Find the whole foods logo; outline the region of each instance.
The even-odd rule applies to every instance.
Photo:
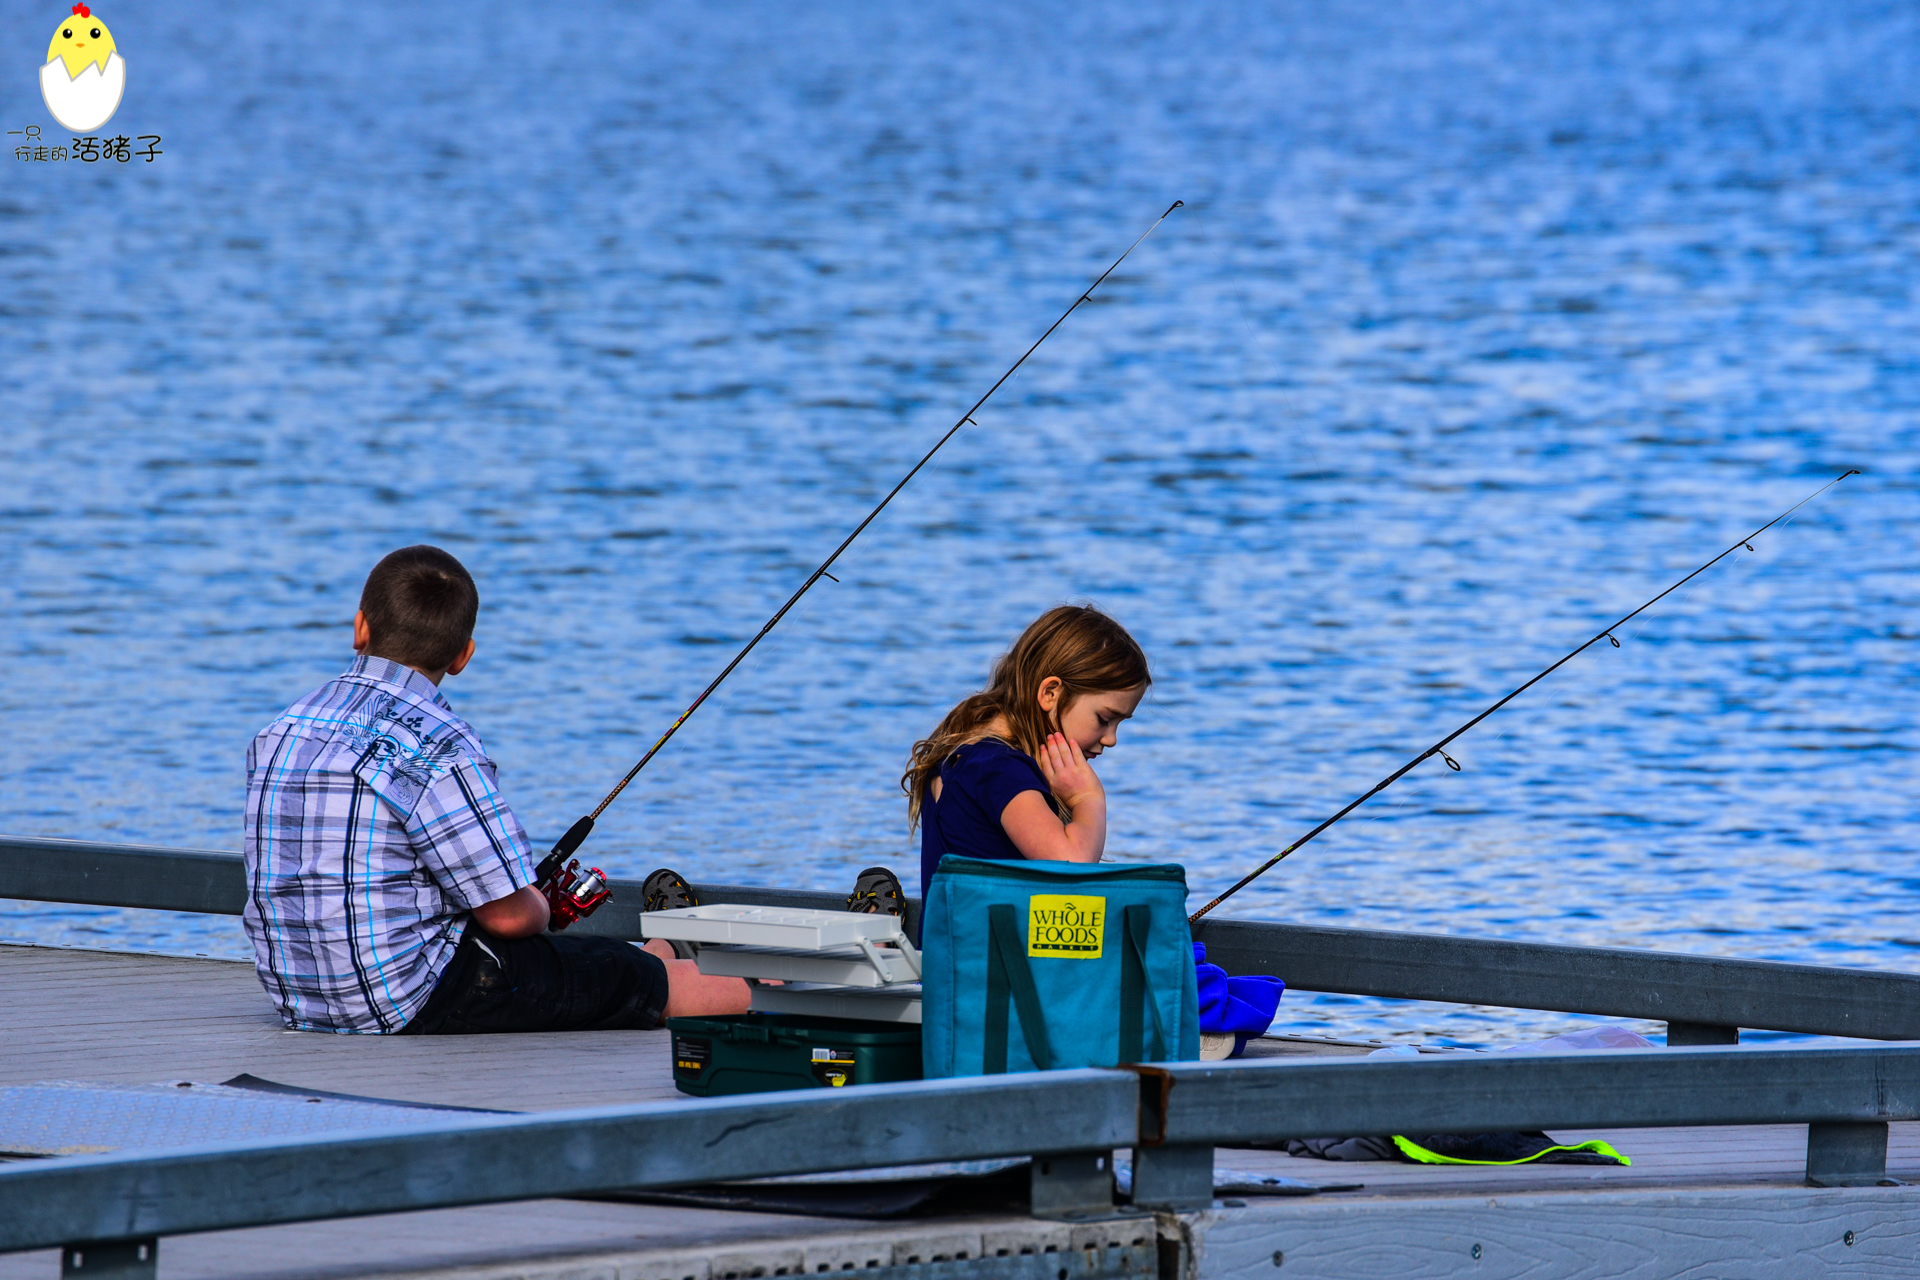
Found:
[[[1099,959],[1103,954],[1107,899],[1102,897],[1051,895],[1036,895],[1030,898],[1028,956],[1079,959]]]
[[[79,134],[89,134],[107,122],[118,108],[125,88],[125,64],[117,50],[111,32],[85,3],[78,3],[55,31],[39,76],[43,97],[51,114],[64,128]]]

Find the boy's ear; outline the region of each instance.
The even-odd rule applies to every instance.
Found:
[[[357,610],[353,620],[353,648],[356,653],[365,654],[370,646],[371,638],[370,626],[363,611]]]
[[[450,664],[446,671],[447,675],[458,675],[468,664],[476,651],[476,641],[470,637],[457,658]]]

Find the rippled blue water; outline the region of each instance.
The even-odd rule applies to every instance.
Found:
[[[906,466],[1168,201],[1188,202],[1039,354],[619,801],[588,848],[611,870],[837,887],[868,863],[914,864],[896,781],[904,755],[1034,613],[1061,600],[1095,600],[1133,628],[1157,666],[1155,690],[1102,768],[1113,797],[1115,857],[1185,862],[1196,890],[1216,890],[1556,655],[1848,466],[1865,470],[1460,742],[1461,774],[1430,763],[1234,902],[1246,916],[1916,969],[1916,407],[1920,405],[1920,12],[1888,3],[960,5],[317,4],[248,10],[191,1],[109,13],[130,79],[116,129],[164,136],[153,165],[6,164],[0,190],[0,655],[0,831],[235,849],[246,740],[286,703],[344,666],[358,582],[379,553],[425,539],[461,555],[483,588],[479,659],[448,693],[487,738],[527,826],[547,840],[589,806]],[[6,938],[241,955],[230,920],[6,903]],[[1308,998],[1288,1000],[1293,1025],[1480,1043],[1563,1028],[1554,1016]],[[47,124],[30,66],[0,85],[5,127]],[[39,48],[45,6],[2,1],[14,50]]]

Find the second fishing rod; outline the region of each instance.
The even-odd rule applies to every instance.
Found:
[[[1775,526],[1843,480],[1860,472],[1850,468],[1747,536],[1733,543],[1719,554],[1626,615],[1613,622],[1419,754],[1259,866],[1190,917],[1189,924],[1196,924],[1205,916],[1310,841],[1411,772],[1416,766],[1437,755],[1456,773],[1462,767],[1444,750],[1447,746],[1578,655],[1604,639],[1617,648],[1621,645],[1614,632],[1742,547],[1752,552],[1751,541]]]
[[[1177,199],[1108,267],[1072,303],[958,420],[950,427],[778,609],[593,810],[575,822],[536,868],[535,885],[548,897],[553,929],[559,930],[591,912],[610,896],[604,876],[596,867],[583,872],[571,858],[592,831],[598,818],[697,710],[822,577],[832,579],[831,567],[853,542],[964,425],[978,425],[972,417],[1027,360],[1168,216],[1185,203]]]

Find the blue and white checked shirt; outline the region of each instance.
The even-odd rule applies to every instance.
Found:
[[[242,918],[255,950],[257,973],[290,1028],[349,1033],[399,1031],[426,1002],[458,943],[471,909],[533,883],[533,856],[525,830],[497,793],[496,770],[477,737],[426,676],[383,658],[361,657],[343,674],[293,705],[258,735],[247,752],[248,792],[243,847],[250,896]]]

